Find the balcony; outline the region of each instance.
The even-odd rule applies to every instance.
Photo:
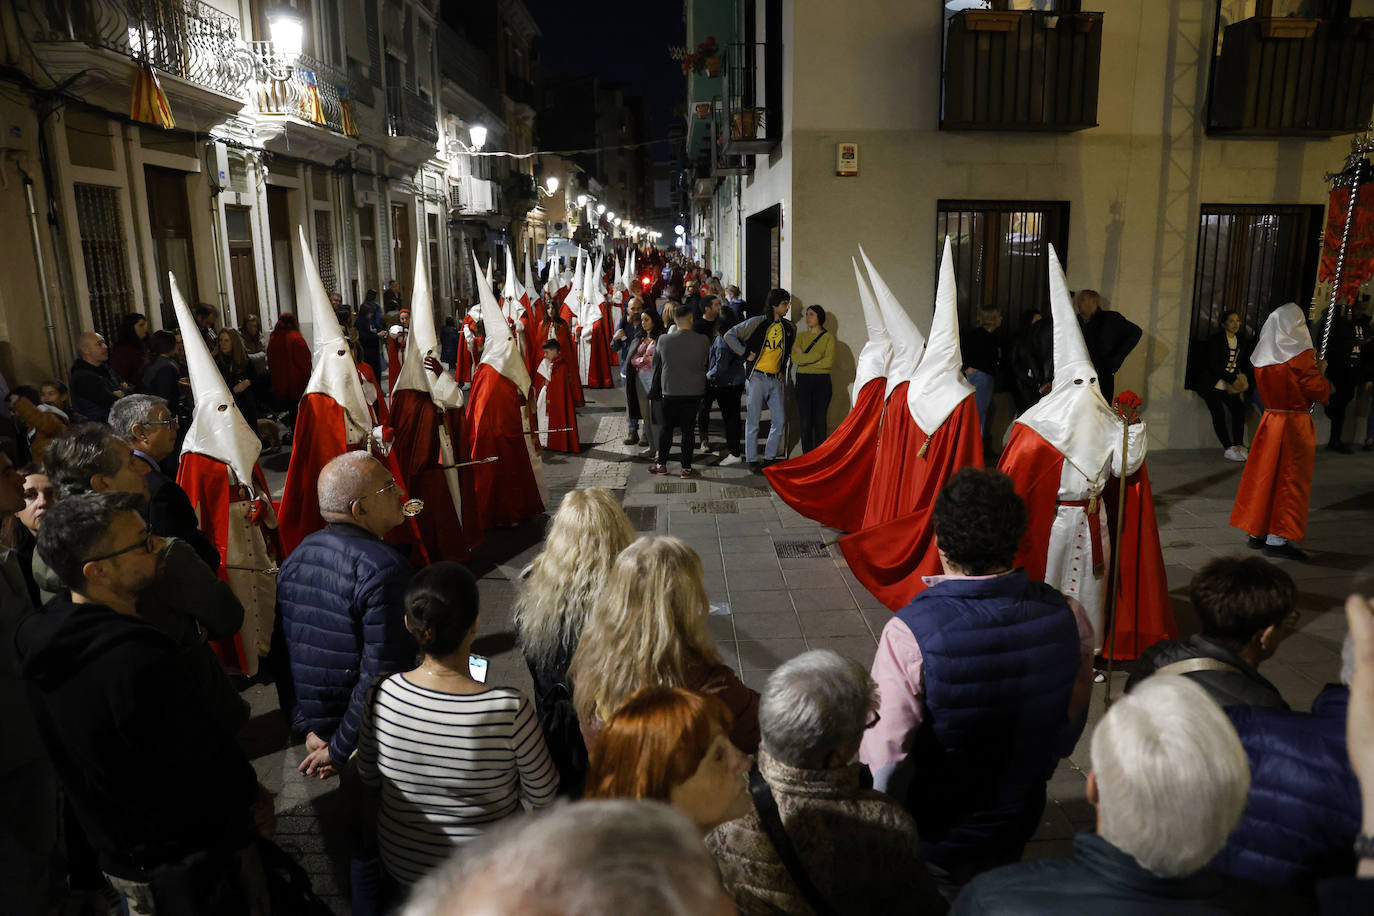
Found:
[[[1369,124],[1374,100],[1374,18],[1304,19],[1257,16],[1226,26],[1215,63],[1208,109],[1208,133],[1241,137],[1324,137],[1361,131]]]
[[[946,37],[941,130],[1070,131],[1096,127],[1103,21],[1103,13],[975,10],[964,10],[951,17]]]
[[[350,81],[344,73],[305,54],[300,54],[290,66],[270,42],[252,42],[250,46],[259,66],[259,75],[254,84],[252,95],[263,145],[270,150],[309,158],[322,164],[332,164],[359,144],[345,129],[340,88],[346,91]],[[355,122],[349,126],[356,136]],[[356,118],[357,112],[351,110],[351,117]]]
[[[157,72],[179,129],[210,130],[238,113],[243,107],[246,88],[258,65],[242,40],[239,19],[198,0],[90,0],[80,3],[50,3],[39,0],[17,0],[14,7],[18,25],[46,77],[58,82],[77,75],[77,81],[67,88],[92,104],[113,111],[128,112],[131,88],[141,61],[147,61]]]
[[[782,135],[781,112],[781,45],[776,42],[761,43],[732,43],[726,51],[724,65],[725,77],[724,120],[722,128],[723,150],[726,156],[733,156],[770,153],[778,146]]]
[[[412,166],[425,162],[437,154],[438,135],[434,104],[418,92],[400,87],[390,87],[387,91],[387,119],[388,127],[387,154],[393,159]]]
[[[446,24],[440,23],[436,32],[436,46],[441,77],[451,82],[494,113],[500,113],[500,98],[492,76],[492,69],[488,55],[483,51],[470,43]]]

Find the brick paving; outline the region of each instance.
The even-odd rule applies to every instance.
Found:
[[[637,448],[621,445],[626,429],[620,391],[587,391],[588,405],[578,416],[584,452],[576,457],[544,452],[544,468],[554,506],[570,488],[600,485],[617,491],[640,532],[679,536],[700,553],[713,610],[709,624],[724,658],[756,690],[782,661],[810,648],[830,648],[868,665],[889,612],[858,583],[831,542],[838,534],[794,512],[772,494],[763,478],[744,467],[715,467],[721,453],[696,462],[703,479],[691,482],[649,475]],[[1306,709],[1323,684],[1336,679],[1345,627],[1342,605],[1347,592],[1374,588],[1367,542],[1374,529],[1374,459],[1318,453],[1308,542],[1311,564],[1283,564],[1299,583],[1302,624],[1262,669],[1295,709]],[[309,781],[295,772],[304,745],[289,745],[271,684],[257,683],[244,689],[256,713],[246,738],[261,780],[278,795],[278,841],[310,871],[316,888],[339,914],[347,913],[342,821],[336,782]],[[1245,536],[1226,525],[1242,466],[1222,460],[1218,450],[1157,452],[1149,460],[1170,588],[1179,624],[1186,634],[1198,628],[1186,598],[1189,577],[1212,557],[1245,552]],[[470,564],[480,580],[483,632],[473,650],[490,657],[489,682],[530,689],[530,679],[514,641],[512,618],[516,576],[539,550],[547,518],[541,517],[514,528],[490,532]],[[1102,713],[1105,685],[1097,685],[1087,730],[1073,754],[1061,763],[1049,785],[1049,804],[1026,858],[1067,856],[1074,832],[1093,825],[1094,814],[1084,795],[1091,729]],[[284,479],[285,454],[265,462],[275,487]],[[1112,688],[1118,695],[1127,675],[1118,670]]]

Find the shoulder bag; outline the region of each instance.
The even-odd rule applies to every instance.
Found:
[[[819,892],[801,861],[784,827],[776,801],[756,763],[749,772],[750,791],[762,826],[785,868],[804,900],[818,916],[836,916],[836,912]]]

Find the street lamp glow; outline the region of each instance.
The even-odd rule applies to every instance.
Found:
[[[288,66],[294,63],[302,52],[304,31],[304,21],[300,13],[294,8],[282,5],[274,8],[268,12],[267,17],[271,38],[277,52]]]
[[[551,174],[546,180],[545,185],[547,191],[551,194],[557,191],[560,183],[558,177]]]
[[[596,211],[598,215],[602,215],[606,213],[606,206],[603,202],[602,204],[597,204]]]
[[[676,235],[681,236],[685,235],[685,228],[682,224],[678,224],[674,227],[674,231]]]
[[[484,146],[487,136],[487,130],[482,124],[474,124],[470,129],[470,137],[473,149],[480,149]]]
[[[615,217],[612,221],[613,225],[619,227],[622,221],[620,217]]]
[[[586,206],[589,197],[585,194],[579,194],[576,200],[578,207],[582,207]]]

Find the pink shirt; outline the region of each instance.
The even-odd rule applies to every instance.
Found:
[[[921,650],[910,629],[895,614],[883,628],[872,667],[872,676],[878,687],[880,702],[878,723],[866,731],[861,743],[859,757],[872,771],[875,788],[898,797],[905,796],[905,785],[893,786],[895,772],[908,756],[915,736],[924,721],[924,668]],[[1094,653],[1094,630],[1085,609],[1076,599],[1066,598],[1075,616],[1082,655],[1089,659]],[[985,580],[1003,575],[963,576],[944,575],[925,577],[923,581],[928,588],[950,579]]]

